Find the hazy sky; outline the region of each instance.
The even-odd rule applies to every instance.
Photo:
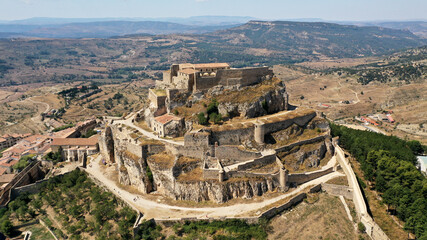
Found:
[[[427,0],[421,0],[0,0],[0,20],[11,20],[38,17],[83,18],[124,17],[183,17],[207,15],[249,16],[266,19],[321,18],[327,20],[400,20],[427,19]]]

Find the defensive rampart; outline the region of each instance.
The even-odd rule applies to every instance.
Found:
[[[44,177],[44,173],[41,171],[40,166],[41,162],[39,161],[35,161],[37,162],[33,162],[14,177],[11,182],[10,182],[5,186],[1,192],[0,202],[0,206],[5,206],[10,200],[11,193],[11,189],[32,183]]]
[[[356,177],[352,169],[350,164],[346,158],[342,149],[338,145],[334,140],[334,144],[336,152],[337,159],[342,168],[347,176],[347,178],[349,185],[353,190],[353,202],[354,202],[358,219],[365,225],[367,234],[374,240],[387,240],[389,239],[379,226],[375,223],[371,216],[369,215],[367,210],[367,206],[365,202],[359,185]]]

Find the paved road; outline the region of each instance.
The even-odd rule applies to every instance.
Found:
[[[144,214],[144,218],[168,219],[170,218],[187,217],[206,218],[206,216],[212,217],[231,216],[235,216],[255,211],[285,198],[301,193],[305,188],[319,184],[327,181],[330,179],[340,176],[344,176],[342,173],[336,172],[331,173],[301,185],[291,192],[285,193],[277,197],[266,200],[262,202],[258,202],[243,204],[238,204],[222,207],[206,207],[198,208],[173,206],[151,200],[143,197],[144,196],[131,193],[119,188],[116,183],[105,176],[101,170],[99,164],[101,156],[98,156],[98,158],[92,161],[88,167],[87,172],[106,185],[109,190],[121,198],[125,201],[130,203],[138,209]],[[138,198],[134,201],[137,196]]]

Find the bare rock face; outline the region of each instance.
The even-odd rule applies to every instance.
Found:
[[[286,87],[282,84],[276,87],[276,89],[269,91],[255,101],[251,102],[241,103],[229,103],[231,102],[220,103],[218,107],[219,113],[224,116],[231,116],[229,117],[241,116],[247,118],[253,118],[281,111],[288,109],[288,95],[286,91]]]
[[[114,139],[111,127],[107,126],[104,132],[100,135],[99,140],[100,151],[106,161],[110,163],[114,163],[115,162],[114,153]]]
[[[135,187],[143,193],[147,193],[151,192],[153,188],[149,179],[147,175],[147,166],[143,158],[123,148],[119,148],[116,152],[116,156],[118,165],[119,175],[119,182],[124,185],[131,185]]]
[[[187,200],[199,202],[202,201],[213,201],[217,203],[223,203],[234,198],[243,198],[250,199],[256,196],[260,196],[270,191],[274,191],[279,185],[274,179],[266,179],[258,180],[252,179],[254,180],[230,181],[221,183],[217,181],[208,181],[186,182],[176,182],[174,190],[168,193],[169,196],[177,200]]]
[[[320,162],[321,159],[325,156],[326,152],[326,147],[325,142],[322,142],[318,147],[310,151],[303,152],[302,156],[301,157],[298,161],[299,164],[306,164],[304,165],[308,168],[314,168],[319,166]]]

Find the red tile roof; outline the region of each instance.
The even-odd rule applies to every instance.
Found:
[[[98,142],[98,137],[96,136],[89,138],[54,138],[52,142],[51,146],[69,146],[67,145],[76,146],[95,146]]]
[[[169,122],[174,120],[177,121],[181,120],[181,118],[179,118],[179,117],[168,114],[164,114],[164,115],[156,117],[155,120],[158,122],[162,124],[165,124]]]
[[[184,69],[182,70],[178,71],[185,74],[189,74],[187,75],[192,74],[193,74],[199,71],[192,69]]]
[[[203,63],[201,64],[194,64],[194,66],[196,69],[203,68],[227,68],[231,66],[227,63]]]
[[[0,166],[7,167],[11,167],[17,163],[18,163],[18,160],[15,160],[11,159],[13,160],[3,161],[5,162],[0,162]]]

